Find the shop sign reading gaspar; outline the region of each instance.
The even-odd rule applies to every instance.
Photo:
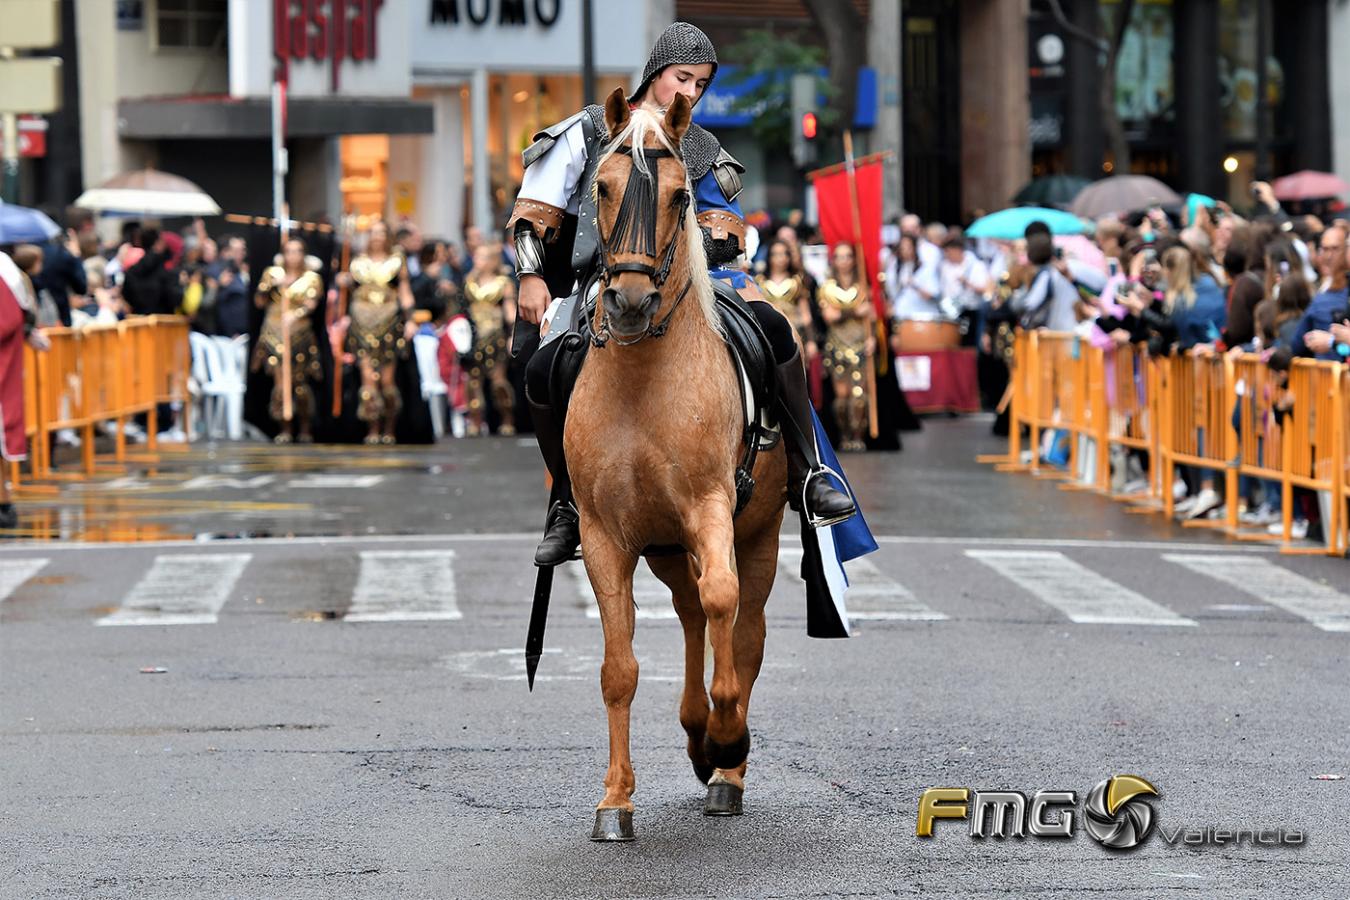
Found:
[[[376,56],[378,15],[385,0],[273,0],[273,33],[274,55],[284,79],[290,61],[313,60],[327,60],[331,62],[331,87],[334,92],[339,90],[342,60],[365,61],[374,60]]]

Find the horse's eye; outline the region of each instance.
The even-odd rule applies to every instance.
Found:
[[[672,195],[671,205],[678,208],[682,206],[687,202],[688,194],[686,190],[682,188],[675,191]]]
[[[603,182],[598,182],[597,185],[598,196],[601,198],[608,198],[609,192],[607,188]]]

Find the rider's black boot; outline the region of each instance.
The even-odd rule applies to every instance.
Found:
[[[552,567],[575,558],[580,545],[579,518],[573,501],[563,448],[563,434],[552,406],[536,404],[532,398],[529,403],[537,439],[545,461],[553,478],[549,509],[544,536],[537,548],[534,560],[536,567]]]
[[[836,524],[852,516],[857,508],[849,496],[833,487],[820,460],[815,438],[810,398],[804,366],[799,351],[791,360],[777,365],[779,396],[779,421],[785,441],[789,465],[789,506],[800,511],[804,499],[808,520],[815,528]]]

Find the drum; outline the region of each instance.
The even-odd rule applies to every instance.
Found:
[[[961,334],[958,321],[941,318],[911,318],[899,322],[900,349],[904,352],[925,352],[958,348],[960,344]]]

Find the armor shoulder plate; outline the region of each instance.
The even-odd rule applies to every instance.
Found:
[[[745,172],[745,167],[723,148],[719,148],[719,152],[712,165],[712,171],[719,187],[728,202],[734,201],[743,189],[743,183],[741,175]]]
[[[682,139],[681,148],[686,168],[692,182],[696,182],[711,169],[722,150],[719,140],[712,134],[697,124],[691,124]]]
[[[574,115],[536,133],[533,137],[533,142],[522,153],[523,164],[527,168],[551,149],[559,138],[571,127],[581,121],[588,111],[584,110]]]

